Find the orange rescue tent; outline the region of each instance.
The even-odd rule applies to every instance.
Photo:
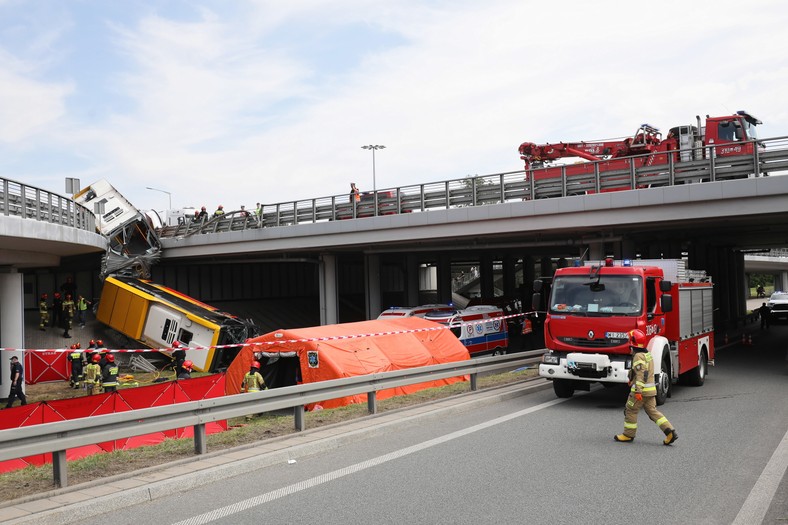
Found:
[[[261,372],[270,388],[412,368],[470,359],[467,349],[450,331],[438,323],[414,317],[339,324],[288,330],[279,330],[248,340],[228,369],[225,390],[228,395],[240,393],[243,379],[255,359],[261,363]],[[377,391],[377,398],[382,399],[466,380],[467,375]],[[326,409],[367,401],[366,394],[323,401],[320,405]]]

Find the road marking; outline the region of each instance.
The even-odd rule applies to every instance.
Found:
[[[251,508],[259,506],[275,500],[385,463],[447,442],[550,407],[568,400],[569,399],[557,399],[464,429],[362,462],[266,493],[178,522],[173,525],[201,525],[239,513]]]
[[[762,523],[782,479],[788,467],[788,431],[786,431],[780,443],[776,449],[756,482],[734,521],[732,525],[745,525],[757,523]]]

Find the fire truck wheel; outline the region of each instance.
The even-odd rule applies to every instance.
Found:
[[[698,366],[685,374],[686,378],[685,380],[686,384],[693,386],[702,386],[704,383],[708,368],[708,361],[705,350],[702,350],[701,353]]]
[[[662,360],[660,376],[657,385],[656,405],[660,405],[664,404],[671,393],[672,380],[670,364],[667,355],[668,355],[668,351],[666,347],[664,356]]]
[[[554,379],[553,382],[554,391],[557,397],[562,398],[568,398],[572,397],[575,389],[571,381],[568,380]]]

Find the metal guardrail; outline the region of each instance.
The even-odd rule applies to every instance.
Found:
[[[304,405],[347,396],[367,393],[369,413],[377,413],[376,391],[391,388],[470,374],[470,388],[477,391],[477,377],[479,373],[536,363],[544,351],[537,350],[500,356],[475,358],[464,361],[320,382],[189,402],[23,427],[0,431],[0,461],[8,460],[51,452],[55,486],[67,487],[66,449],[189,426],[193,426],[195,453],[199,455],[207,452],[205,424],[241,416],[290,408],[294,408],[295,429],[299,431],[304,430]]]
[[[359,202],[355,204],[347,194],[263,205],[262,216],[243,217],[240,212],[230,212],[226,216],[202,222],[187,221],[180,225],[162,228],[159,233],[161,238],[190,236],[196,233],[216,233],[264,227],[279,227],[301,224],[421,212],[432,210],[506,203],[527,200],[562,197],[598,192],[712,182],[762,176],[772,173],[788,171],[788,136],[757,141],[766,148],[755,148],[752,155],[715,157],[714,146],[703,147],[705,159],[637,167],[638,161],[651,155],[646,155],[616,160],[628,163],[629,168],[611,171],[600,168],[606,161],[585,163],[590,173],[567,176],[567,166],[555,166],[530,170],[523,170],[393,188],[363,193]],[[539,177],[548,170],[560,169],[561,176]],[[658,154],[676,153],[672,151]]]
[[[96,223],[94,214],[89,210],[66,197],[8,179],[0,178],[0,215],[7,216],[13,216],[67,226],[92,232],[96,230]]]

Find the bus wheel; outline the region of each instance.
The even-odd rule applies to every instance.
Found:
[[[507,349],[506,348],[498,347],[493,350],[492,355],[493,356],[505,355],[507,353]]]
[[[554,379],[553,382],[554,391],[557,397],[562,398],[568,398],[572,397],[575,389],[572,383],[572,381],[559,379]]]

